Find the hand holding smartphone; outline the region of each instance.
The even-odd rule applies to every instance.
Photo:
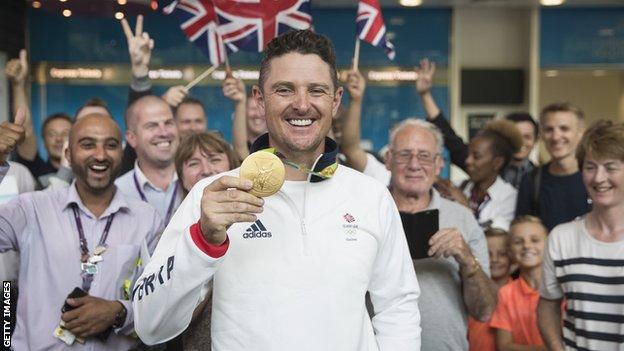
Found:
[[[400,212],[401,219],[412,259],[421,259],[429,257],[427,253],[430,247],[429,245],[429,241],[434,234],[438,232],[439,228],[439,209],[432,209],[414,213],[408,213]]]

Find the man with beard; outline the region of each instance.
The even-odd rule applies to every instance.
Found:
[[[17,311],[17,323],[12,340],[12,348],[16,350],[126,350],[136,345],[136,339],[129,336],[133,330],[133,314],[128,295],[141,253],[147,253],[155,246],[162,222],[155,209],[141,202],[126,197],[112,184],[120,169],[122,153],[120,129],[112,119],[101,115],[92,114],[76,122],[69,135],[70,146],[66,152],[76,179],[70,187],[24,194],[0,207],[0,251],[15,250],[20,251],[19,300]],[[77,288],[82,289],[84,297],[67,298]],[[0,175],[6,169],[7,163],[0,165]],[[4,125],[0,134],[6,134]]]
[[[337,144],[326,137],[341,100],[343,91],[337,80],[334,48],[327,38],[308,30],[294,30],[273,39],[264,52],[258,85],[253,88],[254,100],[267,121],[268,132],[253,142],[252,151],[265,150],[258,154],[273,152],[290,164],[285,170],[285,184],[273,195],[261,199],[248,192],[254,184],[251,180],[238,178],[238,169],[200,180],[193,188],[169,225],[143,274],[143,278],[133,289],[137,333],[146,344],[154,344],[171,339],[186,329],[195,310],[205,297],[207,284],[214,279],[211,337],[211,350],[371,350],[391,351],[420,350],[420,321],[417,301],[419,289],[397,210],[387,189],[375,180],[349,168],[336,164]],[[375,313],[371,321],[366,308],[365,297],[368,290]]]
[[[117,179],[116,184],[125,195],[147,202],[157,210],[166,224],[183,199],[183,195],[179,187],[174,161],[175,153],[179,143],[177,126],[170,106],[160,97],[149,95],[140,98],[129,107],[126,113],[126,141],[137,152],[137,159],[133,169]]]

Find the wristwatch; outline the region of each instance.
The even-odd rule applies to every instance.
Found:
[[[470,269],[465,275],[466,278],[470,278],[476,274],[481,268],[481,266],[479,260],[475,257],[473,257],[474,261],[470,268]]]
[[[114,328],[119,328],[123,326],[125,322],[127,314],[127,311],[125,307],[122,303],[118,301],[122,307],[122,309],[116,314],[114,322],[112,326]]]

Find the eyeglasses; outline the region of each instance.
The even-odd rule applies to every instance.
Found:
[[[393,157],[393,161],[398,164],[405,164],[410,162],[414,156],[422,165],[432,165],[439,153],[432,153],[424,151],[421,151],[417,153],[412,153],[414,152],[408,150],[404,150],[396,151],[392,150],[391,152]]]

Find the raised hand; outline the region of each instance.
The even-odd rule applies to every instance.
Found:
[[[62,314],[61,318],[65,323],[65,328],[69,330],[78,337],[86,338],[86,337],[97,334],[107,329],[114,324],[116,315],[124,307],[121,303],[117,301],[106,300],[89,295],[79,298],[67,299],[67,303],[76,308]]]
[[[121,23],[127,40],[132,68],[132,73],[134,77],[143,77],[148,75],[148,68],[151,56],[151,53],[154,47],[154,41],[150,38],[148,33],[143,31],[143,15],[138,15],[134,33],[131,30],[127,20],[125,18],[121,20]]]
[[[349,93],[351,101],[361,101],[364,95],[365,90],[366,86],[366,82],[364,78],[360,72],[356,70],[350,70],[347,75],[347,89]]]
[[[0,163],[4,163],[11,152],[25,137],[25,130],[23,126],[25,119],[25,110],[21,108],[18,110],[13,123],[9,122],[3,122],[0,126]]]
[[[416,82],[416,88],[419,94],[429,93],[432,87],[433,79],[435,72],[436,66],[434,62],[430,62],[427,58],[420,60],[420,66],[415,69],[415,70],[418,75]]]
[[[6,64],[5,68],[5,72],[14,84],[19,84],[24,85],[26,78],[28,74],[28,68],[27,53],[25,49],[21,49],[19,55],[19,59],[12,59]]]
[[[226,231],[233,223],[242,222],[253,222],[257,219],[256,214],[263,211],[264,200],[248,193],[252,186],[251,181],[229,176],[223,176],[204,188],[201,203],[201,211],[200,224],[202,233],[207,242],[214,245],[221,245],[226,239]]]
[[[184,99],[187,96],[188,92],[183,85],[178,85],[169,88],[162,96],[162,97],[169,105],[173,107],[177,107]]]
[[[243,83],[242,79],[238,78],[234,78],[231,74],[227,74],[223,82],[222,88],[224,96],[225,96],[231,100],[236,103],[241,102],[245,102],[247,97],[244,83]]]

